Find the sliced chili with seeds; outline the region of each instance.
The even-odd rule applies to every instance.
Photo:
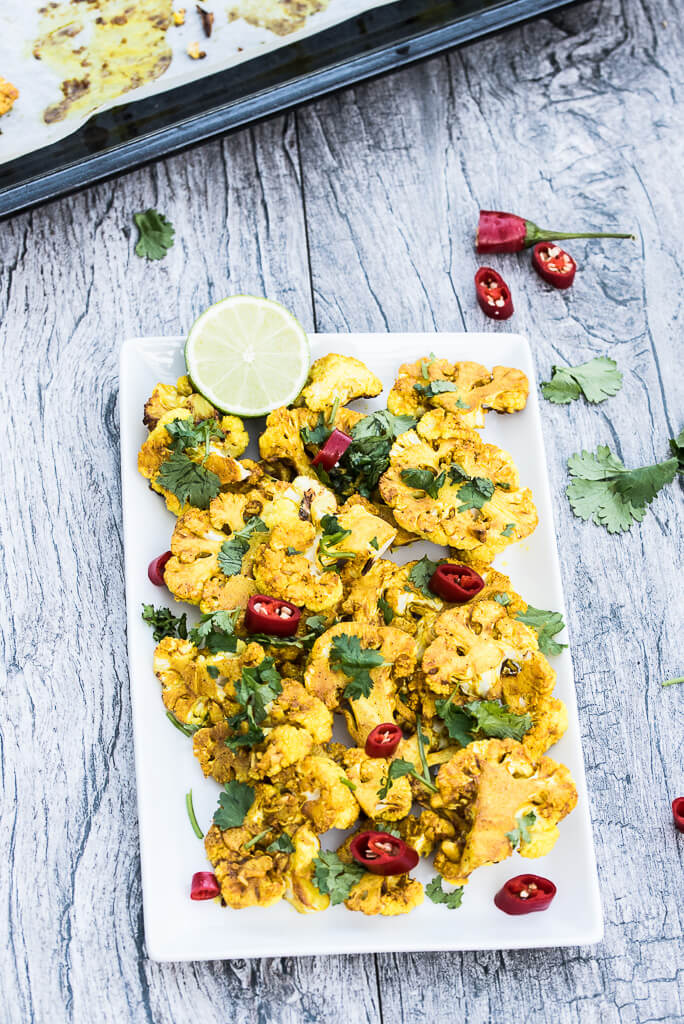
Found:
[[[404,874],[413,869],[419,861],[419,854],[401,839],[385,832],[368,831],[358,835],[351,841],[350,851],[355,861],[361,865],[369,872],[384,876]]]
[[[202,871],[194,874],[192,878],[190,898],[197,901],[213,899],[220,894],[220,887],[216,876],[210,872]]]
[[[494,897],[495,905],[502,911],[510,915],[521,915],[546,910],[555,896],[557,889],[553,882],[541,876],[530,874],[522,874],[509,879]]]
[[[499,320],[507,319],[513,314],[514,309],[510,291],[503,279],[492,267],[480,267],[476,273],[475,277],[476,295],[478,303],[483,311],[488,317]]]
[[[365,747],[365,752],[369,757],[378,758],[390,757],[396,750],[403,737],[401,730],[395,723],[384,723],[377,726],[371,731],[366,740]]]
[[[577,268],[575,260],[564,250],[552,243],[541,242],[534,246],[532,258],[533,267],[542,279],[557,289],[566,289],[570,287],[574,280]]]
[[[435,571],[430,579],[429,586],[434,593],[448,601],[461,604],[470,600],[484,588],[485,583],[482,577],[469,566],[453,563],[442,563]]]
[[[290,602],[261,594],[256,594],[249,599],[245,615],[245,628],[252,633],[265,633],[280,637],[288,637],[296,633],[301,616],[301,610],[295,605]]]

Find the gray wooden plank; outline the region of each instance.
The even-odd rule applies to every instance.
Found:
[[[681,261],[679,232],[684,195],[671,170],[684,158],[682,123],[681,23],[674,3],[622,4],[614,1],[581,5],[305,108],[298,119],[317,323],[322,330],[482,329],[519,330],[531,338],[541,379],[547,379],[552,363],[575,363],[603,353],[616,357],[626,377],[622,394],[596,409],[579,402],[568,409],[542,404],[567,602],[606,922],[606,939],[594,949],[452,955],[391,955],[378,958],[384,1024],[438,1021],[622,1022],[684,1019],[682,976],[681,844],[671,824],[668,802],[684,788],[681,693],[661,690],[660,680],[681,673],[681,484],[662,492],[642,526],[619,539],[574,518],[564,495],[568,454],[607,442],[632,466],[666,459],[668,438],[684,425],[679,304]],[[528,255],[478,258],[472,248],[478,206],[513,210],[554,228],[597,224],[606,230],[635,229],[637,243],[567,243],[582,267],[571,293],[554,292],[532,275]],[[486,321],[474,303],[472,275],[480,262],[500,268],[513,290],[517,315],[504,326]]]
[[[178,965],[147,962],[143,935],[125,629],[118,454],[117,376],[119,343],[129,334],[182,334],[207,303],[233,292],[265,293],[293,307],[308,328],[313,323],[294,119],[281,118],[5,223],[0,266],[1,341],[7,384],[0,396],[0,410],[8,431],[0,516],[3,585],[0,589],[0,632],[7,682],[2,691],[0,841],[0,886],[8,911],[0,916],[0,1020],[8,1024],[146,1021],[270,1021],[280,1024],[320,1020],[348,1024],[339,993],[354,990],[359,1022],[377,1022],[377,984],[373,962],[359,966],[351,957]],[[176,244],[163,263],[149,264],[134,256],[133,212],[156,205],[176,226]]]

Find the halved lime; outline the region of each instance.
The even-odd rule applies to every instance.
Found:
[[[203,313],[192,326],[185,345],[185,357],[188,373],[197,391],[222,411],[249,417],[259,416],[292,402],[300,392],[307,378],[311,360],[308,338],[300,323],[280,304],[262,297],[241,295],[231,297],[216,303]]]

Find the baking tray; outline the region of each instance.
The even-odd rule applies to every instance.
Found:
[[[82,128],[56,143],[0,166],[0,217],[79,188],[302,103],[336,89],[400,67],[414,61],[520,21],[566,5],[572,0],[404,0],[369,11],[334,27],[223,72],[137,102],[127,102],[92,117]]]

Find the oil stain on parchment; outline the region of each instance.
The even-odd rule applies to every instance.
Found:
[[[326,9],[331,0],[236,0],[227,8],[228,20],[232,21],[241,18],[251,25],[268,29],[277,35],[284,36],[304,27],[309,16]]]
[[[160,77],[171,64],[172,51],[166,40],[166,32],[171,22],[172,0],[54,0],[40,9],[41,18],[38,36],[33,45],[33,55],[44,62],[62,78],[61,87],[62,97],[44,110],[43,119],[48,124],[63,120],[68,116],[83,115],[129,91]]]

